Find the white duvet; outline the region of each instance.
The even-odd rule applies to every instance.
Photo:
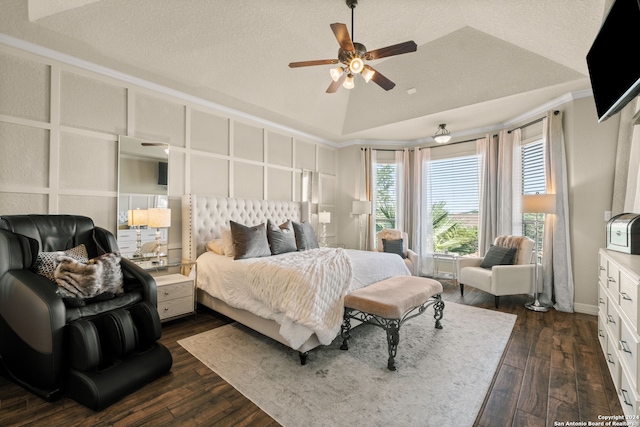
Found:
[[[289,253],[267,257],[238,260],[208,251],[198,258],[197,286],[211,295],[234,307],[249,311],[263,318],[275,320],[280,326],[280,334],[289,341],[292,348],[298,349],[314,332],[322,345],[328,345],[338,335],[342,321],[344,297],[347,293],[384,279],[394,276],[410,274],[403,260],[395,254],[349,250],[338,248],[321,248],[307,251]]]

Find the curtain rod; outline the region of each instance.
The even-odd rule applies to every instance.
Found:
[[[519,126],[508,131],[508,133],[512,133],[513,130],[525,128],[534,124],[538,123],[542,121],[547,117],[545,116],[544,116],[520,126]],[[555,110],[553,113],[554,115],[558,115],[559,114],[559,110]]]

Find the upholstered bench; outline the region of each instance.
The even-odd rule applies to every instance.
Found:
[[[395,358],[399,341],[399,329],[404,322],[425,312],[428,307],[434,305],[435,328],[442,329],[440,321],[443,316],[444,303],[441,299],[442,286],[440,282],[430,279],[412,276],[397,276],[373,284],[364,288],[352,292],[346,295],[344,303],[345,307],[343,323],[341,329],[341,335],[343,339],[342,350],[348,350],[348,341],[350,337],[351,323],[352,319],[363,323],[375,325],[385,329],[387,336],[389,358],[387,368],[392,371],[396,370],[395,363]]]

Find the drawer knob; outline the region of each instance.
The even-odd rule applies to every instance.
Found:
[[[629,348],[626,341],[622,340],[619,340],[620,344],[623,351],[627,353],[632,354],[632,352]]]
[[[599,269],[601,271],[605,271],[606,269],[602,266],[600,266]]]
[[[598,331],[598,335],[603,338],[605,337],[605,336],[602,330],[600,328]]]
[[[619,294],[623,299],[628,301],[632,301],[632,300],[629,296],[629,295],[624,292],[619,292]]]
[[[604,302],[603,298],[599,298],[599,303],[601,304],[605,304],[605,300]]]
[[[164,291],[164,295],[169,295],[169,292],[168,291]]]
[[[616,365],[615,364],[615,363],[613,359],[611,354],[609,353],[607,353],[607,359],[608,363]]]
[[[169,309],[170,308],[166,307],[164,309],[165,313],[167,311],[169,311]]]
[[[607,315],[608,321],[610,323],[616,324],[614,323],[616,323],[614,319],[611,315]]]
[[[608,281],[614,283],[616,282],[614,278],[610,276],[608,276]]]

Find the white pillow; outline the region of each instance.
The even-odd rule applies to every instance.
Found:
[[[223,240],[222,238],[218,238],[211,241],[206,244],[207,251],[211,251],[219,255],[225,255],[223,244]]]
[[[231,257],[235,257],[235,248],[231,231],[230,227],[224,226],[220,226],[220,230],[222,237],[222,244],[224,255]]]

